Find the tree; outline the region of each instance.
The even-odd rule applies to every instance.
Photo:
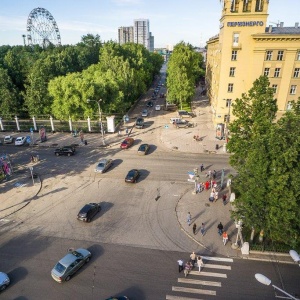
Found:
[[[232,154],[230,158],[230,163],[239,173],[233,181],[233,188],[236,193],[235,210],[232,214],[235,219],[243,218],[245,225],[249,228],[263,229],[267,237],[275,241],[299,243],[299,214],[300,204],[298,187],[300,183],[299,178],[300,173],[299,164],[299,103],[294,105],[294,109],[283,116],[279,121],[275,122],[277,110],[276,101],[273,96],[273,91],[269,86],[269,82],[267,77],[262,76],[256,80],[247,94],[243,94],[241,99],[236,99],[232,105],[235,118],[229,126],[230,132],[230,139],[227,147]]]

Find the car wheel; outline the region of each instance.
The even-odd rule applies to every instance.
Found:
[[[56,156],[59,156],[59,153],[55,153]]]
[[[85,263],[88,263],[90,261],[90,257],[88,257],[85,261]]]
[[[71,153],[66,154],[69,156],[71,156]]]
[[[65,281],[69,281],[71,278],[71,276],[70,275],[66,277]]]

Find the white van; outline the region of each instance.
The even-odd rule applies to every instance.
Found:
[[[175,120],[175,123],[183,121],[181,120],[183,119],[176,117],[172,118],[170,118],[170,122],[172,125]]]

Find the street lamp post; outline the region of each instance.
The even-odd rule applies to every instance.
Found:
[[[88,104],[90,102],[96,102],[98,105],[98,109],[100,124],[100,128],[101,132],[102,140],[103,145],[107,145],[105,144],[104,133],[102,119],[102,113],[100,105],[100,103],[102,100],[103,99],[95,100],[87,99]]]
[[[278,296],[276,294],[275,292],[275,297],[278,298],[291,299],[295,300],[299,300],[299,299],[291,295],[285,291],[276,286],[272,284],[272,287],[276,290],[280,291],[282,293],[288,297]],[[256,273],[255,276],[256,280],[265,285],[269,285],[271,284],[271,280],[262,274]]]

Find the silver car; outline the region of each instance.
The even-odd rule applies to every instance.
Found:
[[[88,250],[81,248],[78,249],[73,251],[69,253],[58,262],[54,267],[51,272],[51,275],[54,280],[60,283],[64,281],[69,281],[72,275],[76,273],[78,269],[80,269],[85,263],[89,262],[90,258],[91,258],[91,254]]]
[[[7,274],[2,272],[0,272],[0,291],[1,291],[5,290],[10,283],[10,280]]]
[[[145,108],[142,112],[142,117],[147,117],[148,115],[148,110],[146,109]]]
[[[111,159],[101,159],[95,168],[95,172],[99,173],[103,173],[107,171],[112,165],[113,164],[113,160]]]
[[[15,139],[13,137],[9,135],[10,136],[5,136],[4,139],[3,143],[6,144],[13,143],[13,139]]]

